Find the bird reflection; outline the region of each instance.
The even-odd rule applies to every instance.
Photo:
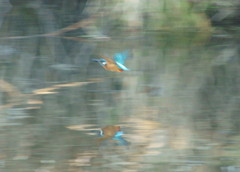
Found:
[[[122,136],[123,134],[124,136],[123,130],[122,132],[120,126],[107,126],[97,131],[91,131],[98,134],[97,135],[100,137],[97,141],[98,143],[99,144],[105,141],[112,142],[116,145],[122,146],[129,145],[129,142],[125,140]]]
[[[129,69],[124,65],[125,63],[125,61],[128,57],[128,51],[123,51],[125,52],[117,53],[115,54],[113,58],[114,59],[107,57],[102,57],[98,59],[92,59],[92,61],[98,62],[103,68],[109,71],[120,72],[125,71],[129,71]]]

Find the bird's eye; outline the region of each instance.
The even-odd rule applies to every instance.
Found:
[[[106,61],[102,61],[101,63],[102,65],[106,65],[108,63]]]

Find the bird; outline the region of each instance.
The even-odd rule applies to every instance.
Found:
[[[112,57],[114,58],[105,57],[101,57],[98,59],[92,59],[92,61],[98,62],[104,69],[110,71],[114,72],[118,72],[129,71],[129,69],[124,65],[125,63],[125,61],[128,57],[128,53],[129,55],[128,51],[124,51],[124,52],[117,53]]]
[[[97,131],[98,136],[100,137],[97,141],[98,145],[99,144],[104,141],[109,140],[107,141],[112,141],[117,145],[127,145],[130,143],[121,136],[124,135],[123,130],[122,132],[120,126],[107,126],[103,128],[101,128],[101,129]]]

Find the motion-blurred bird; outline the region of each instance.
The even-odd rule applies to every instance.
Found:
[[[125,52],[117,53],[115,54],[113,58],[114,59],[107,57],[102,57],[98,59],[92,59],[92,61],[98,62],[103,68],[109,71],[120,72],[125,71],[129,71],[129,69],[124,65],[125,61],[128,57],[128,51],[123,51]]]
[[[115,140],[113,141],[117,144],[115,145],[127,145],[130,143],[121,136],[124,135],[123,130],[122,132],[120,126],[107,126],[103,128],[98,131],[98,135],[101,137],[98,139],[98,143],[100,143],[101,142],[109,139],[110,140]]]

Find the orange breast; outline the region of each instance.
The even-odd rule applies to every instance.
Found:
[[[106,57],[100,57],[106,60],[107,62],[107,64],[103,66],[103,68],[109,71],[122,72],[123,70],[119,68],[115,62],[111,59]]]
[[[107,126],[103,128],[102,129],[104,136],[102,138],[98,139],[98,142],[100,142],[104,140],[108,139],[112,137],[116,134],[117,131],[121,131],[121,130],[120,126]]]

